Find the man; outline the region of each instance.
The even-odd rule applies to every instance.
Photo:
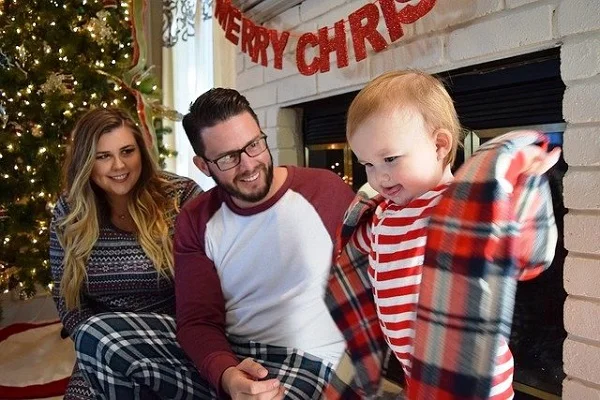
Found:
[[[334,238],[345,211],[353,197],[353,192],[339,177],[327,170],[292,167],[274,167],[265,134],[261,132],[257,117],[245,97],[232,89],[217,88],[200,95],[182,122],[195,154],[194,163],[201,171],[215,180],[218,186],[198,197],[182,210],[177,221],[174,246],[175,260],[177,339],[200,373],[222,397],[225,393],[234,398],[280,398],[286,393],[287,398],[320,398],[322,389],[345,348],[344,340],[324,304],[324,289],[331,265]]]

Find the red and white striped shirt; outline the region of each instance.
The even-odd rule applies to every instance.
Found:
[[[362,252],[369,255],[369,266],[368,270],[380,324],[386,341],[402,365],[405,373],[409,377],[413,352],[414,331],[428,228],[431,212],[434,206],[438,204],[444,191],[449,185],[442,185],[413,200],[403,207],[387,200],[379,204],[370,222],[362,225],[353,237],[353,244]],[[497,353],[493,384],[490,394],[491,399],[511,399],[514,395],[512,388],[514,364],[512,355],[505,340],[502,340]]]

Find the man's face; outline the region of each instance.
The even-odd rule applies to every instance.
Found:
[[[195,157],[194,162],[207,176],[211,176],[217,184],[230,194],[235,204],[242,208],[246,208],[258,205],[266,198],[270,190],[273,179],[273,167],[272,158],[268,148],[253,158],[242,152],[240,156],[240,162],[237,166],[222,172],[215,163],[209,162],[200,157]],[[206,128],[201,132],[205,150],[204,157],[209,160],[216,160],[230,153],[235,152],[244,148],[261,137],[261,131],[253,117],[249,113],[244,112],[212,127]]]

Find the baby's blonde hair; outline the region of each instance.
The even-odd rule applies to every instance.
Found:
[[[455,160],[458,146],[461,139],[461,130],[460,125],[453,101],[441,81],[429,74],[415,70],[403,70],[390,72],[381,75],[370,82],[359,92],[350,105],[347,116],[346,131],[347,139],[350,139],[361,123],[376,113],[383,112],[389,112],[399,109],[412,108],[420,113],[426,125],[432,129],[447,129],[452,135],[452,148],[444,160],[445,165],[452,165]]]

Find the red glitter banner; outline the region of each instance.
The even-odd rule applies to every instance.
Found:
[[[225,37],[236,46],[240,44],[242,52],[249,55],[253,62],[268,66],[267,48],[271,46],[274,56],[272,66],[277,69],[283,69],[283,58],[290,35],[298,37],[295,51],[297,70],[304,75],[312,75],[318,72],[326,72],[330,70],[330,53],[335,52],[337,69],[349,66],[347,26],[349,26],[352,46],[356,63],[367,57],[367,43],[376,53],[384,50],[392,43],[400,39],[404,34],[402,25],[413,23],[428,13],[436,5],[436,0],[379,0],[365,5],[352,13],[345,19],[335,22],[333,27],[321,27],[316,33],[310,32],[297,34],[289,31],[279,31],[258,25],[248,18],[237,8],[231,4],[231,0],[216,0],[215,17],[225,33]],[[377,29],[382,15],[389,37],[384,37]],[[313,55],[307,61],[307,53],[311,47]]]

